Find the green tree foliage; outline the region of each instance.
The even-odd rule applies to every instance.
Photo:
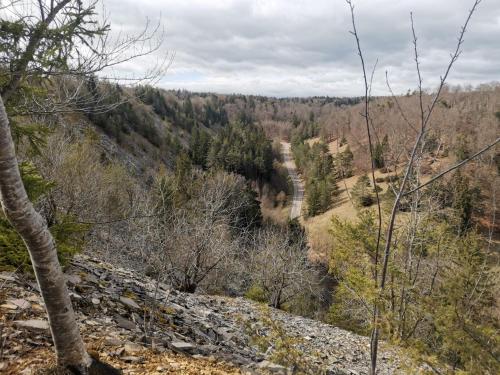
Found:
[[[260,208],[260,204],[257,198],[257,194],[243,178],[233,174],[229,174],[223,171],[211,170],[204,172],[193,168],[189,156],[182,152],[176,159],[175,173],[171,174],[165,175],[158,179],[154,189],[158,204],[157,209],[163,216],[167,217],[175,210],[185,210],[192,211],[192,214],[196,215],[197,204],[203,199],[202,192],[205,187],[218,183],[223,183],[224,179],[230,181],[235,180],[231,198],[225,200],[225,204],[237,209],[231,210],[231,224],[233,228],[247,229],[258,227],[262,222],[262,218]],[[219,211],[224,211],[225,207],[219,207]]]
[[[292,124],[294,128],[297,128],[300,124],[301,122],[299,118],[295,112],[293,114],[292,120]]]
[[[211,138],[209,134],[205,131],[199,128],[195,128],[192,133],[190,143],[190,156],[193,163],[200,166],[206,170],[207,164],[207,159],[210,148],[211,142]]]
[[[175,109],[167,105],[165,98],[160,90],[149,86],[143,86],[135,88],[136,95],[146,104],[151,105],[155,113],[164,119],[169,118],[175,120],[176,114]]]
[[[330,234],[334,240],[334,247],[331,252],[329,265],[330,271],[339,282],[333,294],[333,303],[330,309],[328,320],[334,325],[363,334],[368,334],[370,330],[370,311],[376,296],[376,292],[373,282],[373,262],[375,257],[377,226],[375,216],[371,210],[365,210],[358,213],[358,220],[354,222],[343,220],[335,216],[332,217],[332,223],[330,229]]]
[[[212,127],[216,125],[225,126],[229,124],[228,117],[223,102],[219,100],[217,96],[213,95],[205,104],[204,109],[204,118],[203,123],[208,127]]]
[[[348,145],[344,151],[337,154],[335,158],[335,164],[339,172],[339,177],[343,178],[347,178],[352,177],[353,173],[353,161],[354,157],[349,145]]]
[[[261,128],[254,126],[246,126],[237,123],[226,127],[217,134],[212,141],[209,150],[207,158],[207,165],[212,168],[217,168],[240,174],[251,180],[263,181],[268,180],[271,176],[273,165],[273,155],[271,141],[268,140],[264,132]]]
[[[119,85],[115,85],[107,83],[97,84],[95,78],[88,80],[88,88],[91,92],[94,91],[94,97],[104,98],[94,103],[94,106],[106,106],[111,109],[104,111],[100,111],[97,109],[91,109],[88,117],[94,124],[103,129],[105,133],[114,138],[120,143],[123,141],[124,135],[134,132],[144,137],[152,144],[158,148],[161,144],[161,139],[154,124],[154,120],[150,114],[144,110],[133,105]]]
[[[64,264],[76,253],[82,250],[84,243],[84,236],[90,228],[88,225],[76,223],[73,216],[64,214],[63,212],[57,212],[49,223],[49,228],[57,244],[59,260]],[[24,243],[19,235],[12,227],[0,211],[0,271],[5,270],[11,271],[18,269],[25,272],[31,272],[32,268],[28,252]],[[31,201],[36,202],[41,200],[54,188],[54,184],[43,179],[33,164],[26,162],[20,165],[21,173],[24,185]]]
[[[464,234],[470,230],[474,224],[473,217],[474,213],[481,213],[481,208],[479,204],[481,195],[479,187],[474,185],[468,177],[459,170],[452,176],[430,187],[427,191],[430,194],[437,194],[438,200],[441,209],[449,211],[446,216],[448,220],[457,230],[458,234]]]
[[[371,206],[374,202],[374,198],[373,194],[374,192],[369,178],[366,174],[359,177],[357,181],[351,190],[351,194],[354,200],[355,204],[359,207],[367,207]]]
[[[333,202],[333,197],[338,191],[336,180],[337,172],[334,165],[332,156],[329,153],[327,145],[321,142],[316,143],[312,146],[305,142],[297,135],[292,141],[292,150],[295,161],[305,180],[305,185],[307,198],[308,212],[309,216],[314,216],[328,210]]]
[[[459,134],[456,139],[453,151],[458,161],[462,161],[466,159],[471,155],[471,151],[469,142],[467,138],[467,137],[462,134]]]
[[[500,323],[496,317],[493,279],[494,271],[489,267],[481,246],[481,240],[477,234],[470,233],[454,242],[449,249],[450,261],[444,265],[442,275],[442,282],[437,291],[435,298],[430,300],[426,307],[431,311],[434,321],[432,333],[434,340],[427,338],[422,338],[428,355],[436,354],[451,364],[454,370],[464,370],[469,374],[492,374],[500,372],[500,340],[498,334]]]
[[[439,367],[444,362],[451,366],[454,371],[466,374],[495,374],[500,370],[498,359],[500,344],[497,334],[500,324],[495,314],[494,282],[494,271],[489,265],[482,249],[480,236],[472,231],[458,237],[454,226],[444,223],[441,216],[428,217],[417,225],[401,225],[396,231],[397,241],[388,268],[388,285],[384,294],[380,295],[374,284],[376,236],[376,217],[370,209],[360,212],[357,222],[352,223],[333,217],[330,233],[334,243],[330,257],[330,271],[338,283],[333,296],[333,304],[330,310],[329,319],[334,324],[364,334],[370,332],[373,312],[372,307],[376,299],[382,311],[381,333],[384,338],[409,347],[420,358]]]
[[[158,89],[150,86],[140,86],[135,89],[136,96],[144,103],[151,106],[154,112],[161,118],[169,122],[175,126],[185,130],[190,133],[196,124],[196,114],[190,98],[188,97],[181,103],[180,98],[171,101],[167,101],[163,90]]]
[[[388,150],[389,148],[388,137],[386,134],[381,142],[377,141],[374,147],[373,152],[373,159],[375,167],[376,168],[383,168],[385,165],[384,155]]]

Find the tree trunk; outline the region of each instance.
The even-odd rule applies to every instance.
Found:
[[[66,281],[57,257],[57,252],[54,240],[41,215],[37,213],[29,200],[21,178],[7,114],[1,96],[0,99],[0,202],[5,215],[16,231],[20,234],[28,249],[35,274],[46,308],[59,365],[70,369],[75,373],[87,374],[93,360],[87,353],[81,337],[66,285]]]

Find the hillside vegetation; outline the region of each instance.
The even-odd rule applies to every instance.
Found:
[[[187,93],[142,87],[133,90],[99,83],[99,90],[111,90],[120,104],[106,113],[66,115],[54,122],[47,118],[39,128],[28,127],[28,116],[18,116],[18,144],[25,186],[54,233],[63,262],[81,250],[140,271],[183,291],[245,296],[298,314],[315,317],[365,335],[370,329],[370,313],[364,306],[374,298],[375,291],[370,285],[375,229],[375,190],[366,172],[368,149],[358,115],[359,105],[324,98],[288,99]],[[499,235],[494,203],[498,196],[498,150],[493,150],[423,191],[417,211],[411,213],[411,200],[404,204],[398,226],[398,246],[391,263],[391,286],[386,297],[388,315],[384,319],[384,337],[412,349],[415,355],[437,365],[444,362],[467,370],[481,365],[485,372],[495,368],[495,333],[498,316],[496,262]],[[418,180],[425,181],[454,162],[465,158],[498,132],[500,121],[495,109],[500,108],[498,87],[485,87],[473,92],[446,92],[435,118],[436,127],[425,146],[426,152],[419,165]],[[385,201],[391,199],[391,186],[397,186],[411,131],[398,117],[391,98],[375,98],[373,124],[377,139],[377,187],[387,216]],[[306,183],[305,234],[296,222],[277,224],[271,220],[282,215],[290,190],[275,139],[291,139],[295,159]],[[29,259],[21,241],[5,219],[0,224],[1,266],[3,270],[29,270]],[[411,114],[414,96],[398,98]],[[33,142],[32,130],[37,131],[37,142]]]

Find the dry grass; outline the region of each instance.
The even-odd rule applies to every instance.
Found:
[[[122,370],[124,374],[152,374],[205,375],[236,375],[241,374],[240,369],[228,364],[217,361],[213,358],[195,358],[169,352],[160,353],[147,349],[138,355],[141,359],[139,363],[128,363],[120,357],[110,355],[102,352],[99,359],[113,366]],[[52,348],[38,348],[31,351],[24,356],[19,358],[16,363],[5,370],[2,374],[9,375],[16,375],[31,370],[30,374],[39,375],[48,375],[57,374],[55,356]],[[89,344],[89,349],[92,349],[93,344]]]
[[[275,222],[281,224],[286,224],[290,216],[290,211],[291,207],[290,205],[273,207],[272,205],[267,205],[261,204],[261,208],[262,216],[265,221],[267,220],[271,222]]]
[[[334,198],[334,204],[329,210],[322,214],[301,221],[307,230],[311,252],[311,258],[317,260],[326,261],[329,251],[333,245],[329,230],[332,216],[336,216],[344,220],[351,221],[356,221],[358,211],[353,204],[349,197],[350,192],[357,181],[363,174],[358,174],[338,182],[339,189],[339,195]],[[430,179],[432,174],[448,165],[452,162],[451,158],[442,158],[433,162],[430,169],[430,173],[421,177],[421,181],[424,182]],[[338,152],[344,151],[347,145],[338,148],[337,142],[333,141],[328,144],[330,152],[334,155]],[[381,188],[380,195],[384,195],[390,185],[386,182],[381,182],[376,184]],[[389,173],[383,173],[379,170],[375,170],[375,178],[386,177],[394,174],[393,172]],[[318,137],[307,140],[308,143],[313,144],[319,141]],[[403,221],[406,215],[400,214],[397,218]],[[397,172],[401,173],[403,166],[398,168]]]

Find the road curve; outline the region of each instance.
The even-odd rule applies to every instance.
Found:
[[[304,195],[304,185],[302,181],[297,172],[297,168],[291,153],[291,144],[283,141],[281,142],[282,150],[283,160],[286,167],[289,175],[293,184],[293,197],[291,210],[290,215],[290,220],[301,216],[301,212]]]

